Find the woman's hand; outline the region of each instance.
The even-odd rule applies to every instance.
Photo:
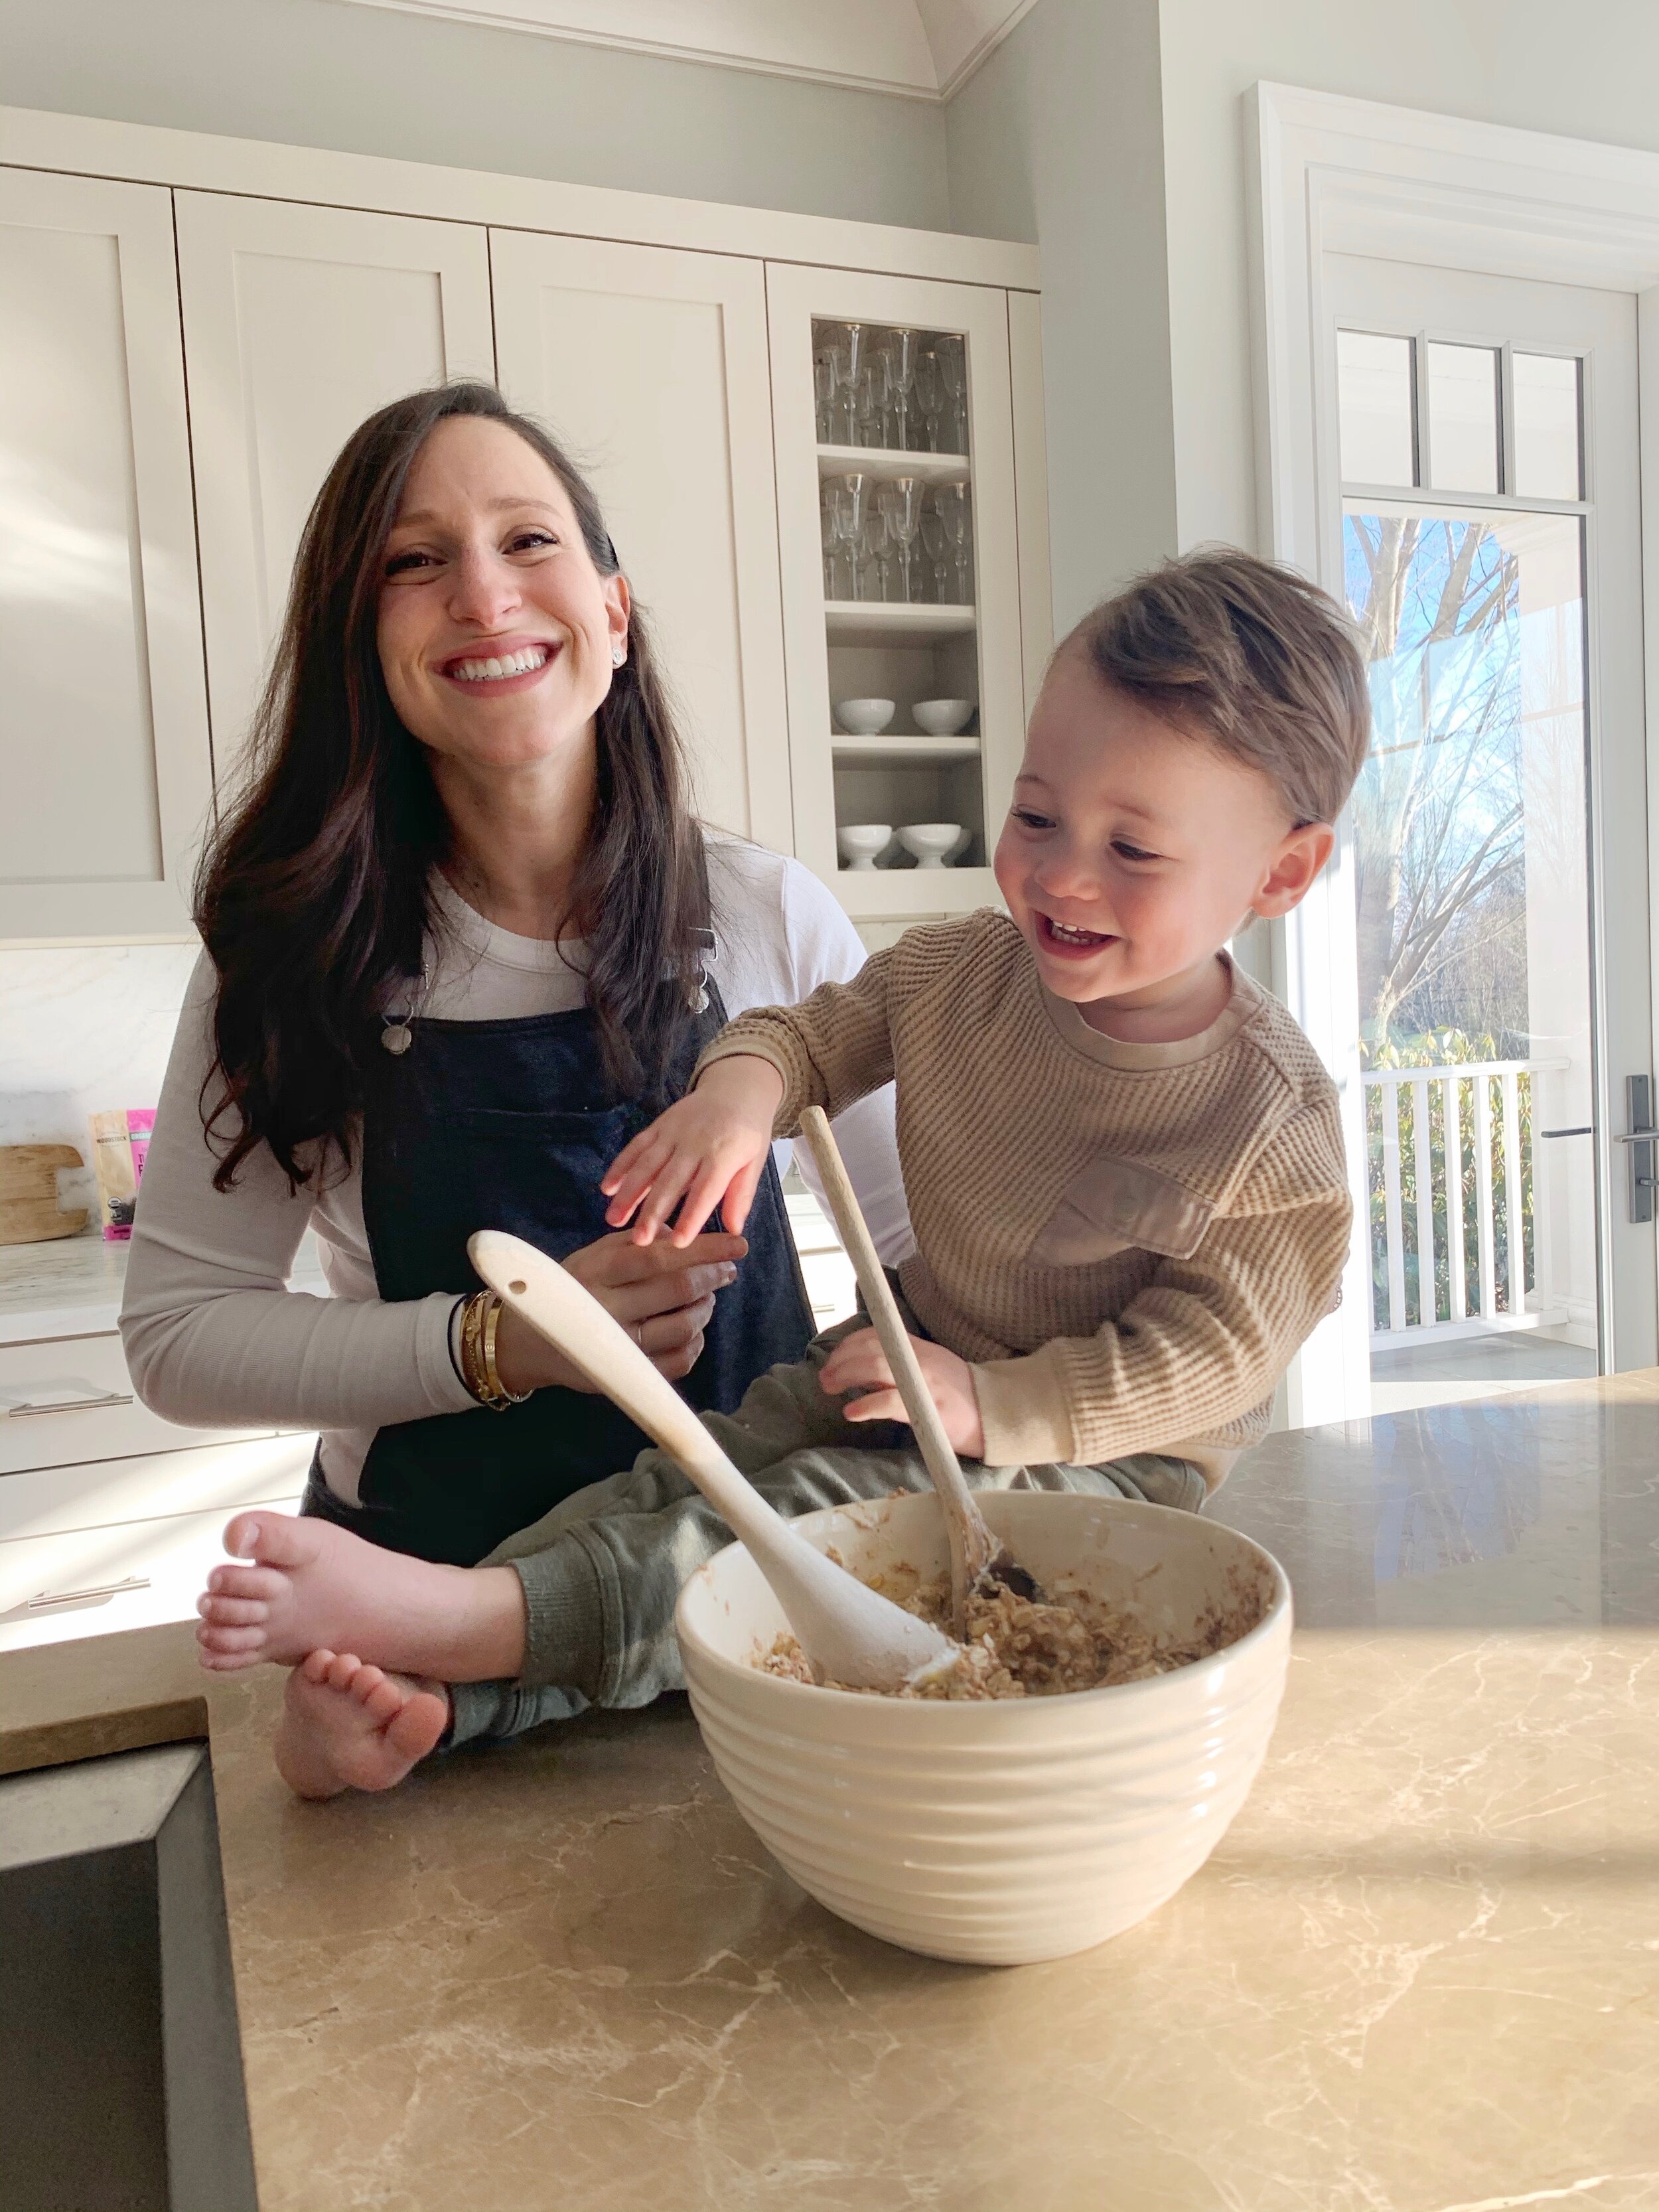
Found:
[[[672,1105],[622,1151],[600,1183],[611,1202],[605,1218],[613,1229],[632,1223],[631,1237],[635,1245],[647,1248],[678,1207],[669,1243],[682,1249],[687,1249],[718,1206],[728,1231],[740,1231],[747,1218],[769,1148],[775,1116],[783,1095],[783,1078],[769,1060],[745,1054],[718,1060],[706,1069],[692,1091]]]
[[[748,1248],[742,1237],[713,1232],[683,1250],[667,1243],[642,1249],[624,1235],[608,1235],[568,1255],[562,1264],[637,1340],[659,1370],[672,1382],[688,1374],[701,1354],[717,1291],[732,1281]],[[503,1308],[497,1324],[496,1368],[504,1387],[515,1394],[555,1383],[591,1394],[594,1386],[509,1305]]]
[[[843,1407],[844,1417],[851,1423],[882,1420],[905,1422],[908,1419],[886,1355],[872,1327],[849,1335],[836,1346],[820,1371],[821,1388],[833,1396],[852,1390],[866,1393]],[[909,1340],[948,1438],[959,1456],[982,1459],[984,1447],[983,1427],[969,1364],[939,1345],[912,1336]]]

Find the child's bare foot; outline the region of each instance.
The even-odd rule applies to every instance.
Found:
[[[258,1510],[239,1514],[224,1530],[225,1547],[239,1563],[214,1568],[198,1606],[201,1664],[224,1672],[268,1661],[293,1666],[318,1649],[362,1653],[379,1665],[452,1681],[516,1676],[523,1663],[525,1614],[521,1583],[510,1568],[465,1569],[423,1561],[376,1547],[325,1520]]]
[[[448,1722],[450,1707],[441,1684],[386,1672],[356,1657],[315,1650],[289,1675],[275,1751],[277,1770],[298,1796],[309,1799],[328,1798],[349,1787],[374,1791],[393,1787],[434,1748]]]

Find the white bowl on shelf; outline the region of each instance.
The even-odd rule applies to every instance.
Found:
[[[836,831],[838,848],[851,872],[872,872],[878,857],[891,842],[893,832],[890,825],[860,823],[841,825]]]
[[[1225,1525],[1176,1510],[1079,1493],[981,1492],[989,1526],[1050,1590],[1080,1589],[1139,1616],[1163,1638],[1189,1637],[1212,1609],[1245,1632],[1207,1660],[1135,1683],[1060,1696],[979,1703],[906,1700],[828,1690],[764,1674],[750,1663],[787,1626],[780,1606],[743,1547],[733,1544],[698,1571],[683,1589],[675,1620],[691,1704],[718,1774],[747,1823],[793,1877],[833,1912],[882,1939],[931,1956],[988,1965],[1031,1963],[1088,1948],[1146,1918],[1203,1865],[1243,1803],[1264,1758],[1285,1686],[1291,1626],[1291,1589],[1271,1555]],[[947,1570],[939,1502],[929,1492],[811,1513],[791,1523],[796,1533],[863,1576],[905,1561],[926,1578]]]
[[[936,737],[954,736],[963,729],[974,713],[973,702],[963,699],[935,699],[916,702],[912,710],[915,724],[926,734]]]
[[[902,847],[916,859],[919,867],[925,869],[943,868],[955,852],[960,849],[963,836],[963,826],[957,823],[937,823],[904,825],[896,832]]]
[[[842,731],[851,735],[872,736],[887,730],[896,714],[896,702],[878,698],[854,698],[836,702],[832,711]]]

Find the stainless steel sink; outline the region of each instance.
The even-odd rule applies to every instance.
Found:
[[[200,1742],[143,1749],[0,1779],[0,2212],[258,2212],[210,1761]]]

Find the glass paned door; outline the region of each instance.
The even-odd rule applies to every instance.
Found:
[[[1654,1358],[1653,1232],[1629,1220],[1625,1077],[1650,1068],[1633,302],[1612,295],[1331,256],[1344,597],[1361,633],[1371,690],[1374,743],[1351,805],[1349,855],[1358,1026],[1350,1060],[1362,1102],[1364,1159],[1352,1164],[1368,1259],[1371,1402],[1378,1412],[1646,1363]]]

